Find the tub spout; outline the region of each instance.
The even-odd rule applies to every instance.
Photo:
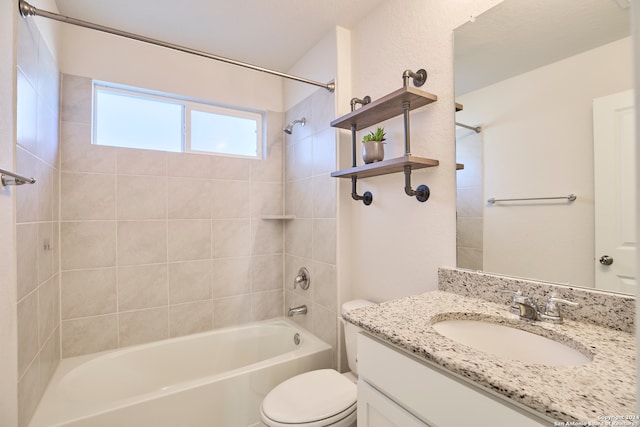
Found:
[[[293,317],[294,315],[298,314],[302,315],[307,313],[307,307],[306,305],[302,305],[297,307],[292,308],[288,308],[287,316],[289,317]]]

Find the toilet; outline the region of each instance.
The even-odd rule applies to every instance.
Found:
[[[270,391],[264,399],[261,406],[261,419],[265,426],[272,427],[356,427],[357,391],[356,343],[357,333],[361,329],[341,319],[344,329],[346,350],[350,372],[342,374],[332,369],[325,369],[310,371],[291,378],[283,382]],[[372,302],[364,300],[352,300],[344,303],[341,308],[342,315],[348,311],[373,304]]]

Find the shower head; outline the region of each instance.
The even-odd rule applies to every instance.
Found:
[[[290,135],[292,134],[293,128],[296,125],[294,124],[300,123],[301,126],[304,127],[306,123],[306,119],[307,118],[303,117],[299,120],[295,120],[287,125],[283,130],[286,133]]]

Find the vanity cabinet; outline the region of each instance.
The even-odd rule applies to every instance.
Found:
[[[547,427],[553,424],[553,420],[545,419],[527,411],[506,400],[476,386],[458,377],[427,361],[420,360],[362,332],[358,337],[358,427],[425,427],[491,426],[496,427]]]

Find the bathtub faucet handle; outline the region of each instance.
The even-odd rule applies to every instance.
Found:
[[[299,285],[303,290],[307,290],[309,288],[310,284],[310,275],[308,269],[305,267],[301,267],[298,272],[298,274],[294,279],[294,289]]]

